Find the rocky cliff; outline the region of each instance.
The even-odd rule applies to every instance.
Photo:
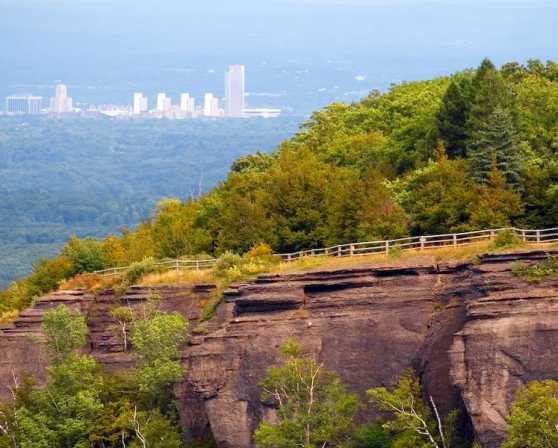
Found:
[[[447,264],[381,268],[363,267],[306,273],[262,276],[250,283],[236,285],[225,293],[225,301],[203,335],[193,335],[181,354],[186,377],[176,388],[183,424],[194,436],[210,429],[219,447],[250,447],[252,433],[262,418],[272,418],[275,411],[260,402],[257,384],[268,366],[278,361],[278,349],[289,336],[299,338],[308,352],[314,354],[328,368],[337,371],[350,389],[364,396],[365,390],[376,385],[394,386],[403,371],[411,366],[420,376],[426,393],[431,394],[444,412],[454,408],[462,409],[461,431],[466,436],[475,433],[485,447],[497,447],[505,435],[505,417],[518,387],[533,379],[558,378],[558,318],[558,278],[550,278],[534,286],[511,274],[511,263],[516,260],[532,263],[544,259],[547,252],[531,251],[506,255],[485,255],[475,264]],[[8,385],[24,370],[43,378],[45,361],[40,352],[40,321],[43,310],[63,301],[87,314],[90,331],[90,351],[111,370],[126,367],[130,355],[122,353],[122,344],[107,311],[116,303],[140,304],[153,290],[133,286],[123,297],[117,298],[110,292],[94,296],[79,291],[54,294],[40,300],[34,309],[26,311],[15,324],[0,333],[0,396],[8,397]],[[211,286],[156,288],[166,309],[179,311],[195,324],[201,303],[206,299]],[[373,409],[364,409],[359,418],[365,420],[374,416]]]

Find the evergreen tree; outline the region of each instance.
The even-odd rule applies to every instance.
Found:
[[[468,135],[468,120],[471,103],[471,97],[472,83],[469,78],[463,78],[460,80],[452,80],[443,98],[441,106],[436,118],[438,134],[445,144],[447,154],[451,158],[466,156],[466,151]]]
[[[473,92],[474,94],[468,121],[469,132],[468,151],[471,161],[471,174],[478,183],[485,184],[488,180],[492,165],[492,158],[496,159],[496,166],[503,174],[509,184],[516,187],[519,183],[516,135],[516,121],[513,111],[513,97],[510,89],[506,84],[503,78],[491,61],[485,59],[481,64],[472,83]]]
[[[469,134],[469,148],[474,149],[477,145],[477,133],[497,107],[501,107],[506,108],[511,106],[511,93],[497,69],[490,60],[486,59],[480,65],[472,82],[472,102],[470,110],[468,122]]]
[[[520,181],[519,170],[518,149],[516,141],[516,131],[510,111],[498,105],[493,112],[487,116],[484,122],[479,122],[474,134],[474,145],[470,151],[471,173],[476,183],[486,184],[489,179],[493,162],[498,170],[502,173],[509,185],[517,187]]]

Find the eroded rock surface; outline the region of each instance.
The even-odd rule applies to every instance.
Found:
[[[194,437],[211,430],[219,447],[251,448],[253,432],[262,418],[273,418],[274,410],[261,403],[257,385],[270,365],[280,362],[278,350],[288,337],[294,337],[327,368],[336,371],[351,390],[365,398],[365,390],[375,386],[394,387],[405,369],[412,368],[420,375],[426,394],[431,395],[443,413],[455,408],[463,409],[461,431],[466,435],[474,432],[485,448],[498,447],[505,435],[505,419],[518,387],[533,379],[558,378],[558,277],[533,285],[512,274],[510,265],[518,259],[531,264],[546,258],[547,252],[531,251],[509,255],[486,255],[476,264],[437,265],[379,268],[365,267],[306,273],[262,276],[250,283],[236,285],[226,292],[225,299],[216,316],[207,326],[207,334],[194,334],[181,354],[186,377],[176,388],[183,426]],[[27,370],[43,379],[46,361],[40,353],[40,323],[43,310],[62,302],[85,312],[90,330],[90,352],[110,369],[125,368],[130,362],[108,312],[115,302],[137,307],[152,292],[162,295],[164,309],[182,312],[195,326],[201,305],[212,288],[206,285],[198,288],[164,287],[152,289],[133,287],[120,299],[110,291],[95,297],[76,291],[51,295],[38,302],[36,307],[23,313],[16,324],[0,333],[0,396],[8,397],[12,378]],[[375,417],[374,409],[366,408],[359,416],[363,420]]]
[[[89,333],[87,350],[110,370],[120,369],[128,367],[132,360],[129,352],[124,352],[123,338],[116,322],[110,315],[110,310],[116,306],[127,305],[133,308],[140,306],[152,295],[157,293],[161,298],[161,309],[168,311],[178,311],[190,321],[190,328],[194,327],[199,318],[200,307],[207,299],[210,292],[214,289],[214,285],[200,285],[196,287],[170,286],[147,287],[131,286],[124,295],[118,296],[112,290],[104,291],[96,295],[90,294],[83,291],[62,291],[50,294],[38,300],[33,308],[23,311],[13,323],[0,329],[0,400],[9,399],[15,382],[20,380],[24,375],[33,375],[40,385],[45,379],[45,374],[48,363],[44,348],[44,339],[41,328],[43,314],[48,310],[64,304],[74,310],[78,310],[86,316]]]

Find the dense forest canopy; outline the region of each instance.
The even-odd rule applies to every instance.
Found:
[[[86,117],[66,117],[59,119],[40,117],[0,117],[0,252],[0,289],[7,286],[11,280],[28,274],[33,260],[40,256],[56,256],[72,234],[101,238],[124,227],[131,227],[148,218],[161,197],[172,196],[187,197],[208,191],[226,176],[228,167],[239,156],[259,150],[268,152],[296,131],[298,120],[291,117],[268,120],[120,120]]]
[[[393,238],[411,234],[450,232],[514,225],[535,228],[556,226],[558,218],[558,63],[533,60],[524,65],[509,63],[498,69],[486,59],[477,69],[427,81],[408,82],[393,86],[387,93],[374,92],[355,104],[334,104],[312,115],[293,138],[283,142],[274,153],[244,156],[234,162],[227,178],[213,190],[197,199],[164,199],[160,201],[152,218],[118,236],[110,236],[101,241],[72,239],[57,258],[37,263],[30,278],[13,284],[0,302],[4,308],[23,307],[32,296],[54,287],[59,280],[83,271],[128,264],[148,256],[159,258],[221,254],[227,251],[241,253],[264,241],[276,251],[288,251],[363,240]]]

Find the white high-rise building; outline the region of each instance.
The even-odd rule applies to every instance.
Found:
[[[180,108],[181,112],[182,112],[188,116],[192,116],[195,112],[195,99],[187,93],[182,93],[180,97]]]
[[[165,114],[168,114],[172,112],[172,101],[171,97],[166,97],[164,103],[164,109],[163,109]]]
[[[239,118],[244,116],[243,112],[245,108],[245,65],[231,65],[225,75],[225,99],[226,103],[225,114],[228,117],[234,117]]]
[[[68,96],[67,87],[63,84],[58,84],[55,89],[55,97],[51,99],[51,111],[58,114],[64,113],[68,113],[73,111],[73,102],[72,98]]]
[[[42,104],[42,97],[27,94],[23,95],[14,95],[6,97],[6,113],[11,115],[14,114],[38,114],[41,112]]]
[[[204,97],[204,104],[203,115],[207,117],[216,117],[220,116],[219,99],[211,93],[206,93]]]
[[[135,92],[133,98],[133,107],[132,111],[134,115],[140,115],[148,111],[148,99],[140,92]]]
[[[156,107],[156,111],[159,112],[163,113],[165,110],[166,105],[167,101],[167,98],[165,93],[158,93],[157,98]]]

